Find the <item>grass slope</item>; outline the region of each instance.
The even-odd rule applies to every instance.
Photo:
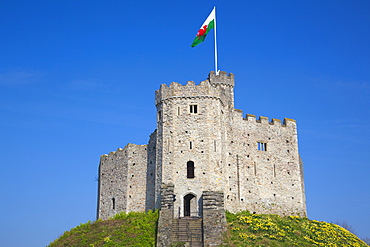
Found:
[[[120,213],[108,220],[98,220],[94,222],[88,222],[80,225],[66,232],[59,238],[53,242],[47,247],[60,247],[65,246],[72,247],[98,247],[102,246],[106,247],[127,246],[155,246],[158,217],[158,211],[150,211],[146,212],[131,212],[126,214],[125,212]]]
[[[226,239],[228,246],[267,246],[271,247],[278,246],[339,246],[367,247],[368,245],[353,234],[347,230],[337,225],[331,223],[321,222],[295,216],[282,217],[278,215],[268,215],[250,214],[247,210],[236,214],[226,213],[226,215],[229,227]]]
[[[228,224],[228,229],[225,239],[226,246],[263,246],[267,247],[280,246],[342,246],[367,247],[368,245],[353,234],[341,227],[334,224],[301,218],[295,216],[283,217],[276,215],[266,215],[250,214],[247,210],[236,214],[226,213]],[[156,232],[158,217],[158,211],[142,212],[120,213],[110,219],[105,221],[99,220],[82,224],[66,232],[59,238],[50,244],[49,247],[71,246],[76,247],[143,246],[155,246]]]

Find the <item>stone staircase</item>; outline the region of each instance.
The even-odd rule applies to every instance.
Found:
[[[200,218],[181,218],[179,219],[173,219],[172,227],[171,240],[172,243],[179,242],[183,242],[189,244],[186,246],[197,247],[202,247],[203,245],[203,232],[202,219]]]

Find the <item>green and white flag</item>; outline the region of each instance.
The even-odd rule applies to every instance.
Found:
[[[209,32],[209,31],[215,27],[215,7],[202,25],[197,33],[195,38],[191,46],[192,47],[194,47],[201,43],[205,40],[206,36]]]

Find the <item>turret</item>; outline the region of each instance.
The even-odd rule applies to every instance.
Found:
[[[212,86],[216,87],[220,87],[221,98],[224,104],[232,108],[234,107],[234,84],[235,86],[234,79],[234,74],[225,72],[226,71],[220,71],[218,75],[216,75],[214,71],[211,71],[208,76],[208,80]]]

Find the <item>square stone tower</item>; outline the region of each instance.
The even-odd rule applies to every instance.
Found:
[[[151,134],[148,145],[128,144],[125,148],[101,157],[99,172],[98,218],[105,219],[121,211],[143,211],[161,207],[161,184],[171,184],[173,199],[172,209],[174,217],[203,217],[203,194],[207,191],[215,191],[223,193],[224,209],[233,212],[247,210],[257,213],[270,213],[284,215],[295,215],[306,216],[306,205],[304,189],[303,169],[298,150],[297,128],[295,120],[285,118],[282,123],[279,119],[270,119],[247,114],[244,118],[241,110],[234,109],[234,75],[221,72],[217,75],[212,71],[206,80],[197,85],[191,81],[184,85],[174,82],[169,85],[162,84],[155,94],[155,102],[157,110],[157,129]]]

